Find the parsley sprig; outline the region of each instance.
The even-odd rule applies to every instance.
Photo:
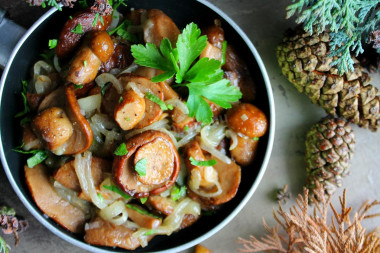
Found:
[[[12,150],[19,153],[24,154],[30,154],[34,155],[27,159],[27,165],[29,168],[33,168],[36,165],[41,163],[48,158],[48,154],[46,150],[29,150],[27,151],[22,149],[24,145],[24,143],[23,142],[20,146],[13,149]]]
[[[197,121],[208,124],[212,122],[212,118],[213,114],[208,100],[224,108],[231,108],[231,103],[239,100],[243,94],[235,87],[230,85],[229,81],[223,78],[222,63],[214,59],[202,58],[197,60],[207,44],[207,36],[201,36],[201,32],[195,23],[189,23],[179,36],[176,44],[176,48],[173,48],[169,40],[165,38],[162,41],[158,49],[153,43],[147,43],[145,46],[140,44],[132,46],[131,50],[137,64],[162,70],[164,73],[152,78],[152,82],[160,82],[175,76],[176,83],[175,87],[187,87],[189,91],[187,103],[190,117],[195,117]]]

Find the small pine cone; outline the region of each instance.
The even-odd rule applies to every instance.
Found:
[[[329,57],[330,43],[330,35],[326,31],[318,35],[311,35],[300,29],[296,31],[288,31],[284,38],[282,43],[277,47],[277,59],[283,73],[292,84],[296,87],[298,91],[307,95],[312,102],[321,106],[330,115],[343,117],[352,123],[358,124],[359,126],[376,131],[380,126],[380,93],[378,89],[370,84],[370,79],[368,74],[362,71],[359,61],[353,57],[354,63],[354,71],[347,73],[342,76],[338,76],[338,70],[330,64],[337,58]]]
[[[342,183],[342,178],[349,174],[348,170],[353,153],[355,144],[355,136],[348,122],[342,119],[329,118],[328,117],[323,119],[319,122],[312,126],[306,137],[306,153],[305,157],[306,163],[306,172],[307,176],[306,181],[306,187],[312,192],[318,182],[322,185],[327,195],[332,195],[335,191],[337,187],[341,187]]]

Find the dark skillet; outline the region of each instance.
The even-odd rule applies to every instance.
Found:
[[[209,3],[204,1],[186,0],[128,0],[128,7],[151,9],[156,8],[163,10],[181,28],[193,21],[201,27],[212,23],[215,18],[221,19],[228,43],[234,45],[247,63],[257,86],[257,97],[254,103],[260,107],[266,114],[270,123],[270,127],[268,133],[260,139],[260,145],[254,164],[242,169],[242,180],[236,197],[221,208],[215,215],[205,216],[193,225],[170,236],[157,236],[144,248],[139,248],[134,252],[177,252],[195,245],[206,239],[226,225],[242,208],[247,202],[257,187],[262,177],[269,159],[274,137],[274,106],[271,88],[264,66],[257,52],[247,37],[225,14]],[[20,144],[21,132],[18,121],[13,116],[23,108],[19,93],[21,89],[21,80],[28,80],[30,76],[30,70],[35,62],[40,59],[39,54],[46,49],[48,40],[54,38],[58,38],[59,32],[68,17],[73,14],[76,10],[64,8],[63,12],[51,10],[35,23],[17,45],[5,69],[3,74],[0,98],[1,120],[0,130],[1,136],[0,154],[4,168],[9,180],[18,196],[31,213],[45,226],[51,231],[68,242],[92,252],[125,252],[125,250],[103,247],[96,247],[84,243],[83,236],[75,235],[67,231],[50,219],[45,217],[35,204],[25,183],[23,168],[25,161],[25,157],[11,150]]]

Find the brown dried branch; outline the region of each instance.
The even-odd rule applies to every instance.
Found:
[[[15,240],[15,246],[17,246],[19,242],[19,233],[21,233],[27,229],[29,225],[27,221],[25,220],[20,220],[15,216],[16,214],[14,210],[14,209],[3,206],[0,210],[0,227],[3,233],[6,234],[14,234]]]
[[[363,253],[380,252],[380,227],[369,233],[360,223],[365,219],[379,217],[380,213],[372,214],[368,212],[374,207],[380,205],[380,201],[365,202],[353,216],[351,220],[350,215],[352,208],[346,206],[346,190],[340,198],[340,212],[338,212],[330,202],[330,196],[326,196],[322,187],[318,185],[311,200],[314,204],[314,210],[309,214],[309,204],[308,191],[305,187],[303,195],[299,194],[296,200],[296,205],[290,208],[289,212],[285,212],[280,202],[277,211],[272,214],[277,223],[276,227],[270,228],[264,220],[263,224],[267,232],[265,236],[259,239],[251,235],[248,239],[238,238],[237,243],[244,247],[238,249],[239,252],[260,252],[264,251],[285,252],[336,253],[342,253],[359,252]],[[329,219],[327,214],[329,207],[332,211],[330,224],[328,224]],[[279,232],[279,227],[283,230]]]

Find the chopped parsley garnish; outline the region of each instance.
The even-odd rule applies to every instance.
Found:
[[[222,44],[222,59],[221,64],[224,65],[226,61],[226,55],[227,45],[227,41],[223,41]]]
[[[186,190],[187,190],[186,186],[183,186],[179,187],[176,185],[174,186],[173,186],[170,192],[171,197],[173,201],[176,201],[182,197],[184,197],[186,194]]]
[[[147,215],[151,216],[155,218],[159,218],[160,220],[160,217],[150,213],[150,212],[147,211],[134,205],[130,204],[126,204],[127,207],[136,211],[141,214],[146,215]]]
[[[159,105],[162,111],[168,110],[168,107],[167,106],[160,98],[149,92],[145,93],[145,96],[150,100],[155,103]]]
[[[22,80],[22,89],[21,94],[23,102],[24,110],[20,112],[15,115],[16,118],[21,117],[27,114],[30,110],[27,99],[27,92],[28,82],[24,80]]]
[[[76,89],[80,89],[84,87],[85,86],[81,85],[73,84],[74,88]]]
[[[72,33],[81,34],[83,33],[83,27],[80,23],[72,30],[71,31]]]
[[[153,43],[147,43],[145,46],[140,44],[131,46],[131,51],[136,63],[143,66],[159,69],[165,72],[152,78],[152,82],[160,82],[175,76],[176,85],[173,87],[186,87],[190,90],[187,102],[190,117],[195,117],[197,121],[208,124],[212,122],[213,113],[209,104],[206,99],[226,109],[231,108],[231,102],[236,102],[241,98],[242,94],[236,87],[230,85],[229,80],[223,78],[223,72],[221,68],[222,63],[218,60],[205,58],[197,59],[207,45],[207,35],[200,36],[201,32],[195,23],[190,23],[178,37],[176,48],[172,48],[170,41],[166,38],[162,40],[159,49]]]
[[[147,197],[143,198],[140,198],[140,200],[141,204],[145,204],[148,199]]]
[[[259,137],[253,137],[254,142],[255,141],[258,141],[259,139]]]
[[[111,84],[112,83],[108,83],[104,84],[101,88],[101,93],[102,97],[104,97],[106,92],[110,86]]]
[[[92,23],[92,27],[95,27],[98,21],[98,20],[100,13],[96,13],[94,19]]]
[[[125,143],[121,143],[116,149],[114,152],[114,155],[119,156],[123,156],[128,154],[128,149],[127,151],[126,145]]]
[[[111,35],[115,33],[119,36],[126,40],[134,43],[138,43],[138,38],[133,34],[127,31],[128,26],[132,23],[128,20],[125,20],[118,26],[109,32],[109,35]]]
[[[154,234],[158,232],[158,231],[154,229],[151,229],[142,234],[145,236],[153,235]]]
[[[102,16],[100,16],[100,19],[99,19],[102,25],[104,26],[104,21]]]
[[[47,62],[52,65],[53,61],[54,53],[55,55],[55,50],[45,50],[44,53],[40,54],[41,57]]]
[[[51,41],[50,39],[48,43],[49,49],[53,49],[57,46],[58,40],[56,39],[51,39]]]
[[[56,7],[59,11],[62,11],[62,9],[60,5],[58,4],[56,0],[46,0],[42,2],[41,5],[42,8],[46,8],[46,6]]]
[[[89,7],[87,1],[85,0],[79,0],[78,2],[81,8],[85,8]]]
[[[121,95],[118,101],[119,105],[121,102],[122,104],[123,98]]]
[[[83,63],[84,67],[87,67],[87,60],[84,60]]]
[[[113,185],[102,185],[102,187],[110,191],[114,192],[118,194],[124,198],[128,200],[129,199],[131,199],[131,196],[130,196],[118,188],[117,186]]]
[[[101,193],[98,193],[97,195],[101,203],[102,202],[104,201],[104,198]]]
[[[30,154],[34,155],[27,159],[27,165],[29,168],[33,168],[34,166],[43,162],[48,156],[48,155],[47,151],[43,150],[29,150],[27,151],[22,149],[24,145],[24,143],[23,142],[20,146],[13,149],[12,150],[19,153],[24,154]]]
[[[188,131],[189,129],[188,125],[185,125],[184,128],[185,131]]]
[[[29,124],[31,122],[31,118],[29,117],[25,117],[20,121],[20,125],[23,126]]]
[[[71,16],[69,16],[69,19],[72,20],[74,18]]]
[[[110,5],[111,5],[114,10],[118,10],[116,9],[121,5],[126,6],[128,5],[124,2],[127,0],[110,0],[108,1]]]
[[[167,104],[167,108],[170,110],[173,110],[174,108],[172,104]]]
[[[205,161],[198,161],[196,160],[192,157],[189,158],[189,159],[192,165],[197,166],[213,166],[217,163],[215,159],[213,159]]]
[[[144,158],[140,160],[135,164],[135,170],[138,174],[140,176],[146,176],[146,172],[147,164],[148,160],[145,158]]]

